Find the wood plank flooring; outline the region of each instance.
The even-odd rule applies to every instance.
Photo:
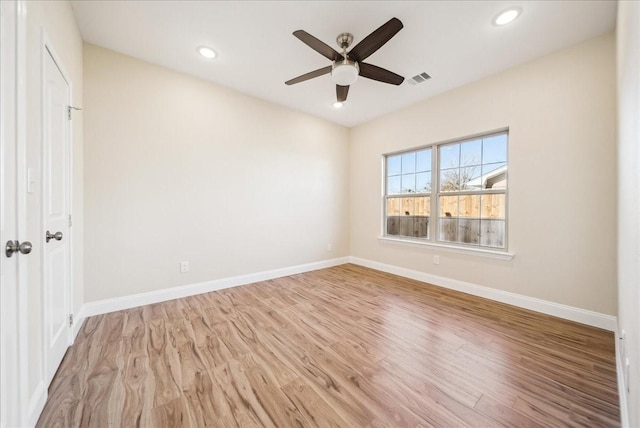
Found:
[[[437,427],[468,426],[487,427],[620,426],[612,333],[349,264],[326,269],[94,317],[86,321],[74,345],[68,351],[50,387],[49,397],[38,427]]]

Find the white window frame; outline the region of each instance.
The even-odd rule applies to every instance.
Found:
[[[509,127],[496,130],[411,148],[382,154],[382,173],[383,178],[382,189],[382,220],[380,240],[387,243],[400,244],[415,246],[430,247],[449,252],[468,254],[474,254],[494,258],[508,260],[512,259],[514,255],[509,252],[509,139]],[[507,185],[505,190],[487,189],[479,191],[466,191],[440,192],[440,147],[455,144],[460,144],[481,138],[486,138],[503,134],[507,134]],[[440,196],[484,195],[482,194],[505,194],[505,217],[504,248],[499,248],[458,242],[440,241],[438,235],[440,220],[438,213]],[[431,193],[408,193],[388,195],[387,190],[387,159],[392,156],[421,151],[425,149],[431,149]],[[417,197],[421,196],[430,197],[430,210],[428,230],[428,238],[413,237],[387,234],[387,200],[395,198]]]

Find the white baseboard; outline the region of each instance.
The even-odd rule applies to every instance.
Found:
[[[74,326],[73,337],[75,338],[85,318],[92,316],[175,299],[257,282],[317,270],[347,263],[351,263],[435,285],[523,308],[558,317],[615,332],[618,323],[615,316],[609,315],[492,288],[386,264],[351,256],[249,274],[209,281],[105,300],[85,303],[76,316],[77,320]]]
[[[621,338],[618,333],[618,329],[616,327],[615,336],[615,346],[616,362],[617,382],[619,397],[621,424],[621,428],[629,428],[629,420],[628,405],[627,390],[625,386],[624,371],[624,364],[621,346]]]
[[[288,267],[232,277],[175,287],[144,293],[92,302],[85,303],[79,313],[82,314],[82,319],[92,316],[116,311],[195,295],[272,279],[311,271],[341,265],[349,262],[349,256],[333,259]],[[81,322],[77,322],[78,330]]]
[[[44,381],[40,381],[37,386],[34,392],[29,400],[28,413],[28,427],[35,427],[42,412],[46,403],[48,397],[47,392],[47,388]]]
[[[615,332],[617,325],[617,320],[615,316],[603,314],[570,306],[518,294],[448,278],[373,261],[352,256],[349,259],[351,263],[439,286],[492,300],[535,311]]]

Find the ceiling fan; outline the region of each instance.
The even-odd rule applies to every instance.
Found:
[[[366,37],[348,52],[346,51],[353,41],[353,35],[349,33],[342,33],[335,39],[342,50],[342,54],[303,30],[296,31],[292,34],[313,49],[333,62],[333,64],[302,75],[287,81],[285,85],[292,85],[330,73],[332,79],[336,86],[337,102],[346,102],[349,87],[360,76],[385,83],[399,85],[404,81],[404,77],[377,66],[362,62],[390,40],[393,36],[403,28],[401,21],[394,17]]]

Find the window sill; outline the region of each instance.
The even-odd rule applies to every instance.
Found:
[[[501,251],[497,251],[485,249],[446,245],[437,243],[420,241],[409,239],[402,239],[385,236],[380,236],[378,239],[383,242],[412,246],[432,248],[441,251],[461,254],[465,254],[496,259],[503,260],[512,260],[515,255],[512,253]]]

